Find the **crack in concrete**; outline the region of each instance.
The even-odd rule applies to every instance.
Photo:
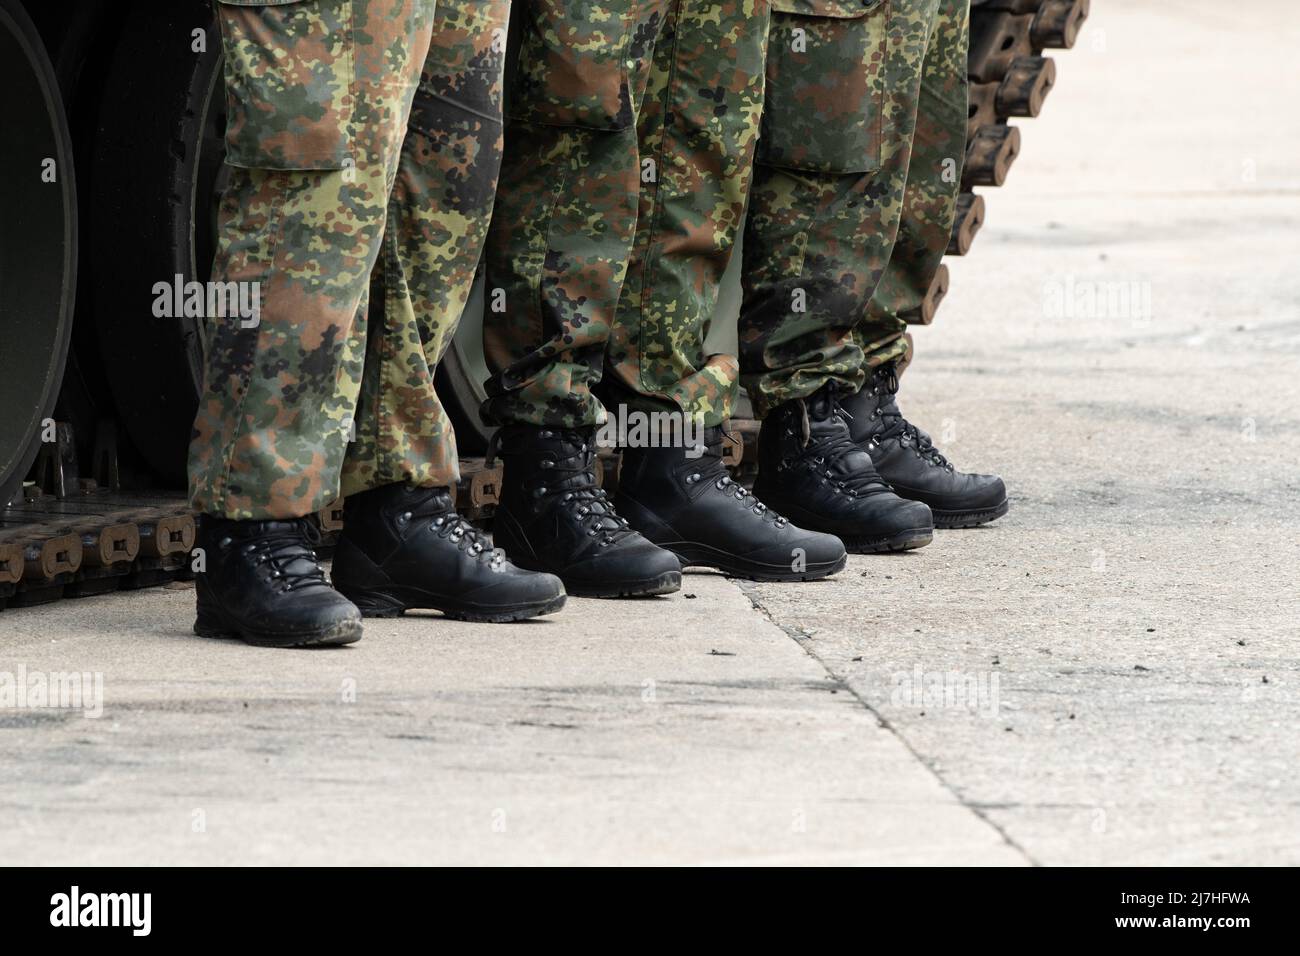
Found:
[[[794,627],[786,625],[777,619],[762,601],[760,592],[754,583],[741,579],[728,578],[748,600],[753,608],[794,641],[805,653],[819,664],[833,681],[858,701],[860,705],[876,719],[879,726],[894,736],[913,758],[963,807],[996,832],[1005,844],[1021,856],[1032,866],[1041,866],[1040,862],[1003,827],[984,813],[984,807],[992,805],[970,802],[928,761],[896,727],[828,664],[813,648],[811,638]]]

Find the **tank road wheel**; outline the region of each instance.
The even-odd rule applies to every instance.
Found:
[[[76,198],[71,139],[54,71],[34,26],[17,0],[0,0],[0,116],[4,117],[6,136],[0,155],[0,214],[5,222],[0,232],[0,504],[20,493],[21,483],[38,451],[43,421],[51,415],[61,382],[70,336],[76,284]]]
[[[214,218],[224,167],[225,94],[221,66],[221,44],[210,4],[203,0],[169,0],[167,4],[138,3],[127,6],[119,39],[102,81],[114,93],[102,101],[94,152],[95,187],[90,225],[96,255],[92,267],[93,312],[105,369],[122,424],[148,465],[170,486],[184,486],[187,450],[203,368],[203,318],[154,316],[154,284],[208,280],[214,252]]]
[[[184,281],[207,281],[215,249],[215,213],[225,181],[225,102],[220,39],[207,0],[171,0],[165,11],[141,3],[123,20],[120,39],[102,82],[115,93],[103,101],[94,150],[95,188],[92,233],[96,254],[90,286],[104,363],[127,371],[108,375],[119,415],[136,448],[164,482],[179,486],[185,483],[186,452],[202,376],[204,338],[201,318],[154,318],[152,286],[180,274]],[[466,320],[438,371],[437,387],[456,425],[461,454],[482,454],[489,434],[478,415],[487,376],[481,343],[481,282],[466,310]],[[205,30],[206,51],[194,51],[194,30]],[[132,236],[132,243],[119,242],[121,235]]]
[[[485,382],[489,376],[482,346],[484,307],[484,284],[481,274],[474,286],[452,342],[438,366],[435,381],[439,396],[454,426],[460,456],[484,455],[493,429],[484,423],[478,411],[486,396]]]

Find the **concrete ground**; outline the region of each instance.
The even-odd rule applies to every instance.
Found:
[[[364,642],[339,651],[277,652],[190,637],[192,593],[181,588],[117,595],[0,615],[0,670],[103,672],[104,716],[45,709],[0,709],[0,858],[9,863],[752,863],[1157,864],[1300,863],[1300,374],[1300,125],[1298,121],[1300,8],[1290,0],[1253,0],[1224,18],[1219,0],[1099,0],[1076,50],[1058,55],[1061,79],[1042,118],[1024,123],[1025,151],[1006,189],[989,192],[989,222],[969,259],[954,266],[954,288],[935,328],[917,331],[918,360],[904,380],[903,408],[965,467],[1000,471],[1013,491],[1012,513],[984,530],[941,533],[928,549],[897,557],[856,557],[837,579],[807,586],[756,586],[692,572],[681,595],[632,603],[573,600],[560,617],[511,627],[472,626],[431,617],[368,624]]]

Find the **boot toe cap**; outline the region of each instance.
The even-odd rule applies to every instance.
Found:
[[[916,529],[933,529],[933,516],[930,507],[921,501],[909,501],[900,499],[900,503],[891,513],[889,523],[891,530],[899,532]]]
[[[465,596],[466,601],[484,610],[503,609],[547,605],[566,595],[565,588],[560,578],[550,573],[525,571],[511,567],[510,572],[502,575],[496,580],[485,583]]]
[[[818,568],[836,564],[846,556],[846,550],[842,541],[835,535],[791,526],[791,533],[785,540],[771,545],[752,555],[756,559],[773,564],[788,563],[799,558],[808,568]]]
[[[674,554],[647,541],[642,541],[631,545],[591,555],[565,569],[565,578],[591,584],[616,586],[633,584],[660,579],[673,574],[681,575],[681,563]]]
[[[1001,477],[994,475],[973,475],[972,492],[976,497],[978,505],[994,506],[1001,503],[1007,499],[1007,489],[1005,483]]]

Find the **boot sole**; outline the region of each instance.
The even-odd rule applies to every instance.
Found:
[[[339,588],[340,592],[359,608],[364,618],[398,618],[410,610],[437,610],[450,619],[479,623],[511,623],[557,612],[565,606],[566,594],[562,594],[543,602],[514,605],[490,610],[476,607],[469,607],[446,601],[439,601],[419,592],[404,594],[398,589],[355,591]]]
[[[275,648],[299,648],[323,646],[339,646],[354,643],[362,638],[362,623],[358,621],[344,621],[316,631],[293,634],[259,632],[240,627],[223,619],[215,622],[201,615],[195,622],[193,630],[196,635],[205,638],[237,638],[252,646]]]
[[[585,585],[564,581],[566,590],[569,594],[580,597],[608,599],[655,596],[676,592],[681,589],[682,577],[680,572],[667,572],[656,577],[635,582],[623,582],[605,585]]]
[[[850,553],[864,554],[889,553],[918,549],[931,543],[933,539],[933,529],[926,527],[901,532],[885,537],[847,537],[840,535],[842,542]]]
[[[936,528],[945,529],[958,529],[978,527],[993,521],[1007,514],[1009,510],[1009,500],[1004,499],[1000,504],[992,508],[972,511],[947,511],[932,509],[933,520]]]
[[[717,569],[726,575],[755,581],[774,582],[803,582],[819,580],[843,570],[847,563],[847,553],[832,562],[824,562],[810,565],[802,571],[793,571],[788,565],[771,565],[751,561],[718,551],[705,545],[683,542],[656,542],[657,545],[674,553],[684,567],[701,567]]]

